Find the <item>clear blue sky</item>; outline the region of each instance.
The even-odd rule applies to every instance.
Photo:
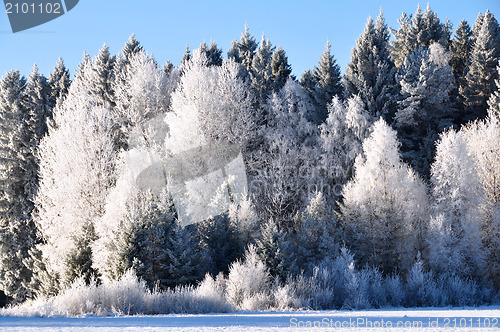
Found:
[[[149,53],[153,54],[159,63],[163,64],[169,58],[176,66],[182,57],[187,43],[191,49],[198,47],[201,42],[214,40],[226,55],[233,39],[239,39],[245,23],[249,25],[250,31],[259,41],[263,32],[274,45],[281,45],[286,51],[295,75],[300,76],[303,71],[315,65],[324,49],[326,39],[330,40],[335,58],[343,70],[349,60],[351,50],[362,31],[369,15],[376,19],[381,7],[389,27],[398,28],[397,20],[403,11],[414,14],[419,1],[385,0],[374,1],[364,0],[337,1],[331,0],[265,0],[190,1],[146,0],[81,0],[74,9],[63,16],[45,24],[26,31],[12,34],[4,8],[0,12],[0,75],[11,69],[18,69],[27,77],[35,61],[44,74],[49,74],[59,57],[63,58],[72,75],[86,50],[93,57],[105,42],[113,53],[118,53],[132,32]],[[461,19],[465,19],[472,25],[479,12],[485,12],[488,8],[500,21],[500,0],[442,0],[430,2],[431,7],[443,22],[448,17],[456,28]],[[425,10],[426,3],[420,3]]]

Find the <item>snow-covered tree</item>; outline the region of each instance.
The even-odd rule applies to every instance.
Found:
[[[448,63],[449,55],[439,44],[434,43],[427,49],[419,48],[408,56],[400,68],[397,80],[401,88],[401,99],[398,110],[395,116],[395,125],[402,143],[403,158],[421,174],[427,177],[429,176],[429,167],[434,155],[434,142],[437,138],[437,134],[452,123],[452,110],[449,103],[450,95],[454,87],[454,79],[452,70]]]
[[[363,142],[363,155],[356,160],[355,174],[352,180],[344,187],[341,211],[347,239],[346,243],[351,247],[361,266],[367,265],[373,265],[380,268],[384,273],[389,274],[395,271],[407,271],[415,259],[417,252],[425,249],[424,242],[426,231],[428,201],[426,188],[422,180],[414,173],[412,169],[402,162],[399,153],[399,143],[396,136],[396,132],[387,125],[382,119],[373,124],[373,130],[369,138]]]
[[[63,61],[60,57],[53,71],[50,75],[48,80],[51,90],[51,98],[50,100],[52,107],[56,105],[58,99],[64,99],[67,95],[70,84],[70,77],[68,69],[65,66]]]
[[[308,91],[313,81],[314,83],[314,87],[311,92],[311,95],[316,104],[316,109],[313,118],[314,123],[319,124],[323,123],[327,117],[327,104],[331,101],[334,96],[340,96],[342,92],[340,69],[334,57],[331,53],[331,46],[328,40],[325,49],[318,64],[312,72],[312,76],[306,75],[302,77],[302,83]]]
[[[289,233],[287,238],[288,240],[284,249],[284,253],[283,266],[285,270],[293,275],[298,275],[302,270],[306,273],[312,273],[315,266],[319,265],[325,259],[332,261],[337,257],[340,252],[340,239],[337,220],[334,210],[328,204],[321,192],[317,192],[311,198],[305,210],[298,214],[295,219],[294,231]]]
[[[490,112],[496,113],[499,117],[500,115],[500,60],[499,58],[499,63],[497,67],[497,73],[498,77],[495,81],[496,85],[496,90],[494,90],[489,99],[488,102]]]
[[[204,53],[207,59],[207,65],[210,66],[214,66],[212,65],[218,66],[222,65],[223,60],[222,57],[222,49],[219,49],[213,40],[208,46],[205,42],[200,45],[199,50],[202,53]]]
[[[362,151],[362,143],[369,135],[369,129],[373,122],[373,118],[368,114],[360,97],[355,95],[345,102],[341,102],[338,97],[334,97],[332,101],[328,106],[329,115],[325,123],[320,126],[320,136],[319,140],[321,152],[320,161],[320,166],[325,175],[321,179],[325,182],[321,184],[322,190],[329,199],[335,200],[340,196],[342,186],[351,178],[355,159]]]
[[[288,59],[284,50],[279,46],[272,54],[271,62],[271,66],[274,83],[274,90],[278,90],[282,88],[285,84],[287,80],[291,73],[291,67],[288,62]]]
[[[36,228],[32,221],[30,214],[32,209],[32,204],[27,198],[24,188],[26,181],[26,148],[23,140],[27,138],[24,134],[25,126],[23,122],[28,118],[23,104],[24,94],[26,87],[26,79],[17,71],[8,71],[0,82],[0,181],[1,185],[0,198],[0,289],[15,302],[19,302],[32,295],[26,285],[32,277],[32,273],[24,264],[28,254],[28,250],[36,244]]]
[[[472,276],[479,278],[484,272],[485,255],[481,241],[482,233],[477,209],[484,196],[482,187],[476,169],[476,162],[467,145],[467,137],[460,131],[450,130],[442,134],[437,144],[436,157],[431,169],[432,178],[434,203],[428,241],[429,247],[429,262],[432,269],[437,272],[452,274],[465,278]]]
[[[267,41],[263,34],[259,47],[255,53],[252,60],[252,64],[250,72],[250,77],[252,85],[260,102],[264,103],[267,97],[274,87],[273,72],[271,65],[272,57],[275,49],[272,45],[268,38]]]
[[[370,115],[376,118],[383,116],[387,121],[392,116],[394,109],[397,97],[395,77],[395,67],[389,57],[390,55],[388,47],[389,35],[388,29],[381,12],[375,24],[370,16],[367,22],[364,31],[356,42],[356,46],[351,53],[351,61],[346,67],[346,73],[343,80],[346,98],[358,95],[362,100]]]
[[[487,111],[487,101],[491,94],[495,89],[495,80],[498,76],[496,69],[500,55],[500,30],[499,23],[488,10],[484,16],[481,27],[474,39],[474,43],[470,55],[469,63],[466,70],[464,82],[460,90],[460,94],[463,99],[466,113],[464,120],[472,120],[478,118],[485,118]]]
[[[316,127],[307,120],[307,115],[312,111],[313,106],[307,95],[298,83],[289,79],[285,86],[278,92],[271,95],[266,106],[267,124],[262,130],[263,144],[264,148],[257,153],[258,162],[254,166],[257,174],[251,180],[255,187],[252,195],[260,214],[266,220],[272,217],[284,230],[289,227],[293,217],[305,201],[310,193],[315,191],[315,183],[314,164],[317,159],[316,155],[315,142],[317,136]]]
[[[248,26],[245,23],[245,30],[242,34],[239,41],[233,41],[230,49],[228,52],[228,59],[232,59],[237,62],[242,64],[249,72],[252,67],[253,59],[258,45],[254,37],[250,35]]]
[[[451,42],[451,51],[452,53],[450,61],[450,65],[452,66],[454,75],[457,80],[461,78],[464,73],[472,46],[471,39],[472,31],[466,20],[462,20],[457,27],[453,38]]]
[[[111,103],[114,101],[114,93],[112,89],[112,85],[114,72],[114,68],[116,57],[110,54],[108,45],[104,45],[100,50],[98,54],[93,60],[92,73],[89,77],[91,83],[89,91],[93,99],[95,99],[98,105],[109,107],[115,106]]]
[[[103,215],[107,195],[115,180],[115,154],[112,134],[114,122],[111,110],[97,105],[98,101],[94,100],[90,91],[91,87],[87,75],[92,75],[92,63],[85,61],[72,84],[65,101],[54,110],[54,125],[49,127],[49,135],[44,138],[40,145],[40,186],[35,200],[39,215],[37,219],[44,242],[40,247],[49,272],[62,284],[69,282],[76,276],[84,276],[89,280],[92,273],[90,245],[95,239],[94,224],[96,219]]]
[[[449,22],[441,23],[437,16],[428,5],[423,14],[419,5],[414,15],[410,16],[403,12],[402,17],[398,20],[399,26],[398,30],[390,29],[396,40],[390,42],[392,50],[391,55],[397,67],[401,66],[406,58],[410,53],[414,52],[417,47],[427,47],[434,43],[439,43],[443,48],[448,49],[449,43],[451,26]]]
[[[474,157],[476,161],[476,172],[484,194],[484,198],[477,207],[476,211],[481,221],[480,226],[483,233],[482,238],[482,243],[486,253],[486,275],[493,283],[497,290],[500,286],[500,259],[498,253],[500,249],[500,219],[499,214],[500,208],[500,170],[498,166],[500,162],[500,119],[496,113],[490,110],[487,118],[483,121],[476,122],[469,125],[465,129],[469,151]]]

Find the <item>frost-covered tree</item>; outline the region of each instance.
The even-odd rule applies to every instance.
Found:
[[[129,62],[132,56],[143,51],[143,48],[139,41],[135,38],[135,34],[131,34],[128,40],[125,44],[121,52],[121,56],[120,58],[127,63]]]
[[[98,54],[93,60],[92,73],[89,78],[91,83],[89,92],[99,105],[110,107],[114,106],[112,103],[114,99],[112,87],[114,68],[116,57],[110,54],[108,45],[104,45],[100,50]]]
[[[314,165],[316,158],[315,140],[317,136],[316,127],[307,120],[307,114],[312,111],[313,106],[307,95],[298,83],[289,79],[285,86],[278,92],[271,95],[266,106],[267,124],[262,130],[263,144],[264,148],[257,153],[258,162],[253,166],[259,171],[251,180],[255,187],[252,195],[260,214],[265,220],[272,218],[277,222],[280,228],[288,229],[293,217],[308,197],[309,193],[314,192],[316,179],[314,172]]]
[[[319,142],[321,152],[320,161],[320,166],[323,173],[321,187],[327,198],[336,201],[340,196],[342,186],[352,177],[355,158],[362,152],[362,143],[369,135],[369,129],[373,122],[373,118],[368,114],[360,97],[355,95],[345,102],[341,102],[338,97],[334,97],[332,101],[328,106],[329,115],[325,123],[320,126],[320,135]]]
[[[340,96],[342,92],[340,69],[331,51],[331,46],[328,40],[325,49],[318,64],[312,72],[312,78],[307,75],[302,77],[303,80],[302,84],[309,88],[314,81],[314,89],[312,89],[311,95],[316,104],[316,110],[313,119],[314,123],[319,124],[323,123],[327,117],[327,104],[331,101],[334,96]]]
[[[500,59],[497,68],[497,73],[498,77],[495,81],[496,85],[496,90],[494,90],[490,97],[488,101],[489,108],[491,112],[495,113],[500,116]]]
[[[449,55],[439,44],[434,43],[427,49],[419,48],[408,56],[400,68],[397,80],[401,88],[401,100],[394,120],[402,145],[403,158],[408,162],[421,174],[425,177],[429,177],[429,167],[434,155],[434,142],[437,138],[437,134],[452,123],[452,110],[449,103],[450,95],[454,87],[454,79],[452,70],[448,63]]]
[[[467,145],[467,137],[460,131],[449,130],[441,135],[437,145],[436,157],[431,170],[432,178],[434,203],[428,240],[429,248],[429,262],[432,269],[436,272],[454,274],[464,278],[472,276],[478,278],[484,273],[485,253],[481,242],[482,234],[480,221],[477,209],[483,199],[483,190],[476,169],[476,162]]]
[[[258,45],[254,37],[250,35],[248,26],[245,23],[245,30],[242,34],[239,41],[233,41],[230,49],[228,52],[228,59],[232,59],[237,62],[242,64],[249,72],[252,67],[253,59]]]
[[[390,55],[388,47],[389,31],[381,12],[375,24],[370,16],[366,24],[365,29],[357,41],[351,53],[351,61],[346,67],[346,71],[343,81],[345,98],[347,98],[357,95],[361,98],[370,115],[376,118],[383,116],[388,122],[394,111],[397,97],[395,77],[395,67],[389,57]]]
[[[160,68],[154,59],[141,51],[129,57],[127,66],[122,67],[121,71],[115,72],[116,78],[113,88],[115,96],[115,104],[114,111],[116,114],[116,119],[120,127],[119,131],[120,141],[122,146],[127,145],[131,131],[135,128],[141,128],[145,122],[165,113],[170,105],[170,96],[176,82],[175,73],[172,72],[168,77]]]
[[[488,10],[484,16],[480,30],[474,29],[478,32],[474,37],[474,43],[470,55],[469,63],[466,70],[464,82],[459,91],[464,103],[466,115],[464,117],[464,121],[479,118],[485,118],[487,111],[487,101],[491,94],[495,89],[495,80],[498,75],[496,68],[500,54],[500,30],[499,23]]]
[[[344,187],[341,208],[342,217],[347,237],[346,243],[351,247],[361,266],[368,265],[373,265],[381,269],[386,275],[398,271],[407,271],[415,259],[417,252],[425,249],[424,241],[426,232],[428,201],[426,187],[422,180],[401,160],[399,152],[399,143],[396,136],[396,132],[387,125],[382,119],[373,124],[373,130],[369,138],[363,142],[363,155],[357,158],[355,168],[355,174],[352,180]]]
[[[254,89],[260,103],[264,103],[267,97],[274,87],[273,72],[271,64],[272,57],[275,49],[272,45],[268,38],[267,41],[263,34],[259,47],[255,53],[252,60],[252,64],[250,72],[250,77],[253,89]]]
[[[439,43],[443,48],[448,49],[449,43],[451,26],[449,22],[442,23],[437,16],[431,9],[429,4],[423,14],[419,5],[414,15],[410,16],[403,12],[402,17],[398,20],[399,26],[398,30],[390,29],[396,40],[390,42],[392,50],[391,55],[397,67],[401,66],[406,58],[410,53],[414,52],[417,47],[427,47],[434,43]]]
[[[466,127],[464,131],[467,138],[467,142],[469,153],[473,155],[476,162],[475,169],[481,185],[484,196],[483,200],[477,207],[476,212],[481,220],[480,225],[482,232],[482,241],[483,247],[486,252],[486,269],[485,274],[493,283],[497,290],[500,286],[500,261],[498,253],[500,249],[500,219],[499,214],[500,208],[500,170],[498,166],[500,162],[500,119],[496,113],[490,110],[487,118],[483,121],[473,123]]]
[[[63,61],[60,57],[53,71],[50,75],[48,80],[51,90],[50,102],[52,106],[55,106],[58,99],[64,99],[67,95],[70,84],[70,77],[68,69],[65,66]]]
[[[305,210],[298,214],[295,219],[294,231],[288,234],[287,241],[284,248],[284,253],[283,266],[285,270],[293,275],[298,275],[302,271],[309,274],[313,272],[315,266],[319,265],[324,260],[328,260],[332,261],[337,257],[340,252],[340,241],[337,218],[332,207],[330,207],[321,192],[317,192],[311,198]]]
[[[24,188],[26,182],[25,159],[27,151],[23,140],[26,138],[24,134],[25,126],[23,122],[27,117],[26,110],[23,106],[24,93],[26,88],[26,79],[17,71],[9,71],[2,78],[0,82],[0,161],[1,165],[0,178],[1,187],[0,194],[0,289],[15,302],[19,302],[32,295],[26,285],[30,280],[32,276],[31,272],[24,264],[28,254],[28,250],[36,244],[36,228],[32,221],[30,214],[32,209],[32,204],[27,198]]]
[[[285,84],[287,80],[291,73],[291,67],[288,62],[288,59],[284,50],[280,46],[272,53],[271,63],[271,67],[274,83],[274,90],[278,90],[282,88]]]
[[[256,246],[260,259],[267,267],[271,276],[276,277],[286,278],[286,273],[283,264],[283,254],[286,233],[280,231],[276,222],[271,219],[262,225],[261,230],[261,235],[256,242]]]
[[[462,20],[457,27],[453,38],[451,42],[451,50],[452,54],[450,60],[450,65],[452,66],[454,75],[457,80],[461,79],[464,73],[470,53],[472,46],[471,37],[472,31],[466,20]]]
[[[54,125],[49,127],[49,135],[44,138],[40,145],[40,186],[35,200],[39,215],[37,219],[44,242],[40,248],[49,271],[61,285],[71,281],[73,277],[84,275],[88,280],[92,274],[90,244],[95,238],[94,226],[95,220],[103,215],[106,197],[115,180],[115,154],[112,134],[114,122],[111,110],[100,106],[92,97],[87,75],[92,75],[92,63],[85,62],[72,84],[65,100],[54,112]]]
[[[204,53],[207,59],[207,65],[210,66],[214,66],[212,65],[218,66],[222,65],[223,60],[222,57],[222,50],[217,47],[216,43],[212,41],[209,46],[205,42],[200,45],[199,50],[202,53]]]

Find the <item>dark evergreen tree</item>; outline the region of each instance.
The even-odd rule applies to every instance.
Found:
[[[484,118],[487,113],[487,101],[491,94],[495,89],[495,80],[498,76],[496,68],[500,54],[500,30],[499,23],[488,10],[484,16],[481,27],[476,36],[477,27],[474,28],[474,44],[471,51],[470,58],[465,74],[464,83],[459,91],[464,103],[466,113],[463,118],[464,122],[478,118]]]
[[[249,71],[251,70],[254,56],[258,45],[254,37],[250,35],[248,26],[245,23],[245,30],[242,34],[239,41],[233,41],[230,49],[228,52],[228,58],[242,64]]]
[[[139,41],[135,38],[135,34],[132,34],[124,46],[121,52],[122,58],[126,63],[128,63],[133,55],[143,51],[143,48]]]
[[[70,77],[68,69],[65,66],[61,57],[59,59],[52,73],[50,74],[48,82],[51,92],[50,99],[50,103],[51,107],[54,107],[58,99],[62,99],[66,97],[70,84]]]
[[[208,47],[206,43],[205,42],[201,44],[199,48],[200,52],[204,53],[207,59],[207,66],[221,66],[223,61],[222,56],[222,49],[219,49],[213,40]]]
[[[253,58],[250,73],[250,81],[260,104],[263,104],[274,87],[273,72],[272,73],[271,61],[274,50],[274,48],[269,40],[263,35],[258,49]]]
[[[271,66],[272,74],[274,82],[274,90],[277,91],[283,87],[291,73],[291,67],[288,62],[288,59],[284,50],[280,46],[273,53],[271,59]]]
[[[186,45],[185,52],[182,59],[181,64],[184,64],[191,59],[192,55],[191,56],[191,52],[188,45]]]
[[[170,60],[167,60],[164,66],[163,65],[163,70],[166,75],[169,75],[175,67],[174,66]]]
[[[382,116],[388,121],[390,121],[394,113],[397,97],[397,92],[395,78],[395,66],[389,58],[390,54],[388,48],[389,33],[381,12],[376,23],[369,17],[364,31],[360,37],[356,42],[356,47],[352,49],[351,58],[351,62],[347,65],[343,83],[345,90],[345,97],[348,98],[357,95],[361,98],[370,115],[376,118]]]
[[[116,58],[115,56],[109,53],[109,49],[105,44],[99,52],[94,61],[92,68],[92,73],[90,87],[90,93],[97,103],[99,105],[106,106],[110,105],[113,106],[114,102],[114,96],[112,88],[114,77],[114,69]]]

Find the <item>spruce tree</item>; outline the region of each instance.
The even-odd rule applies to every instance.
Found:
[[[456,30],[452,41],[451,42],[451,51],[452,53],[450,61],[450,65],[452,66],[454,75],[457,80],[461,80],[463,76],[469,57],[472,46],[471,38],[472,32],[466,20],[462,20],[458,26]]]
[[[222,56],[222,49],[219,49],[216,44],[212,41],[209,46],[205,43],[205,42],[200,45],[199,50],[200,52],[204,53],[207,59],[207,65],[210,66],[221,66],[223,61]]]
[[[472,120],[478,118],[485,118],[487,111],[487,101],[491,94],[495,89],[495,80],[498,76],[496,69],[500,55],[500,30],[498,22],[488,10],[484,16],[481,28],[476,34],[477,28],[473,34],[474,38],[474,44],[471,51],[469,63],[467,67],[464,82],[460,90],[460,94],[463,99],[466,113],[464,117],[464,121]]]
[[[312,97],[316,104],[315,116],[313,116],[315,124],[320,124],[324,122],[327,117],[327,104],[330,103],[334,96],[340,96],[342,92],[340,69],[334,57],[331,53],[331,46],[328,40],[327,42],[326,47],[322,55],[318,64],[314,69],[312,73],[312,78],[314,82],[314,89],[312,93]],[[308,86],[311,84],[303,80],[304,85]]]
[[[54,107],[59,99],[64,99],[67,95],[70,84],[70,77],[68,69],[65,66],[61,57],[59,59],[52,73],[50,74],[48,82],[50,86],[51,91],[50,102],[51,106]]]
[[[28,255],[28,250],[36,244],[36,228],[30,216],[32,204],[27,199],[24,187],[26,180],[25,156],[27,151],[24,145],[26,110],[23,105],[26,82],[25,78],[20,75],[18,71],[10,71],[1,79],[0,92],[0,162],[2,166],[0,170],[0,182],[1,186],[0,197],[0,289],[16,303],[34,295],[26,287],[32,276],[31,271],[23,264]]]
[[[242,64],[249,71],[251,70],[254,56],[258,45],[254,37],[250,35],[248,26],[245,23],[245,30],[242,34],[239,41],[233,41],[230,49],[228,52],[228,58]]]
[[[104,45],[95,58],[93,62],[92,71],[90,92],[92,96],[96,101],[98,105],[114,107],[114,95],[112,88],[114,77],[114,69],[116,58],[115,56],[110,54],[108,46]],[[130,62],[130,57],[126,59]]]
[[[291,67],[288,62],[288,59],[284,50],[280,46],[272,53],[271,63],[272,77],[273,75],[274,85],[273,89],[276,91],[282,88],[285,84],[287,80],[291,73]]]
[[[347,66],[343,82],[346,98],[358,95],[362,100],[371,116],[378,119],[381,115],[388,121],[393,115],[397,96],[395,92],[396,87],[396,83],[394,79],[395,73],[395,69],[393,64],[389,57],[388,43],[389,37],[389,33],[381,12],[376,23],[369,17],[364,31],[360,37],[356,42],[356,47],[352,49],[351,57],[351,61]]]
[[[258,49],[253,58],[250,73],[250,77],[253,89],[254,89],[260,103],[264,103],[267,97],[274,87],[272,67],[271,66],[271,61],[274,50],[274,48],[269,40],[266,40],[264,35],[263,35]]]
[[[144,50],[143,49],[143,48],[139,41],[135,38],[135,34],[132,34],[124,46],[121,52],[121,56],[123,60],[127,63],[129,62],[131,57],[136,54]]]

